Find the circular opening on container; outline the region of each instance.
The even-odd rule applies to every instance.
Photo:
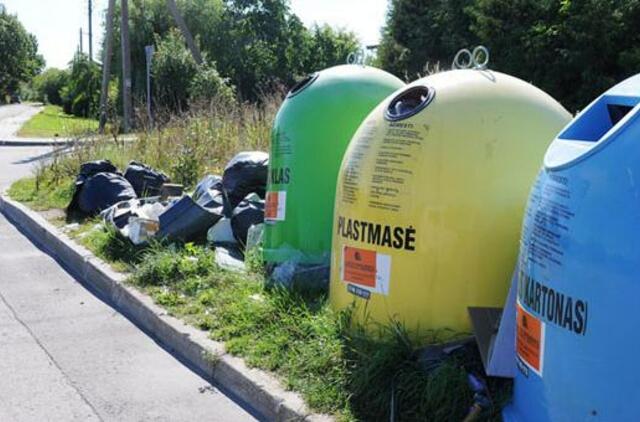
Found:
[[[294,86],[290,91],[287,96],[289,98],[294,96],[298,94],[313,83],[319,76],[318,72],[313,74],[309,75],[294,85]]]
[[[433,88],[425,86],[414,86],[402,92],[392,99],[387,108],[385,115],[387,119],[392,121],[403,120],[416,114],[428,106],[435,96],[435,91]]]

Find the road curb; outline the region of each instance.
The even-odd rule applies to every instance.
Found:
[[[38,140],[32,139],[30,140],[0,140],[0,146],[24,147],[45,146],[54,146],[52,147],[61,146],[65,146],[72,145],[75,141],[67,140],[56,141],[48,140]]]
[[[59,260],[85,283],[107,299],[130,320],[147,332],[157,341],[204,377],[247,403],[267,421],[333,421],[330,416],[310,413],[303,400],[298,394],[285,390],[272,375],[264,371],[247,367],[243,360],[226,353],[223,344],[209,339],[207,334],[169,315],[148,297],[136,289],[125,284],[125,276],[112,270],[109,266],[86,249],[77,244],[38,214],[4,195],[0,195],[0,212],[26,233],[33,238],[50,254]]]

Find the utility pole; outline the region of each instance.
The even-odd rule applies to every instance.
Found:
[[[153,55],[155,50],[153,45],[145,46],[145,51],[147,70],[146,78],[147,86],[147,111],[149,122],[149,127],[152,128],[153,126],[152,104],[151,81],[152,65]]]
[[[102,62],[103,68],[100,105],[100,123],[99,127],[100,133],[104,133],[107,117],[108,89],[110,77],[111,62],[113,51],[113,18],[115,7],[115,0],[109,0],[106,18],[106,31],[105,50],[103,60]]]
[[[89,54],[89,58],[92,63],[93,59],[93,47],[92,18],[92,0],[88,0],[88,36],[89,48],[88,46]]]
[[[167,0],[167,5],[170,11],[173,16],[176,23],[182,33],[194,59],[198,65],[202,65],[203,61],[201,54],[198,48],[195,43],[194,39],[176,5],[175,0]]]
[[[123,104],[124,120],[123,124],[125,133],[129,132],[131,127],[132,107],[132,101],[131,92],[132,88],[131,69],[130,43],[129,36],[129,25],[128,0],[121,0],[121,7],[122,11],[121,16],[121,39],[122,55],[123,77]]]
[[[81,27],[79,30],[79,53],[82,54],[84,50],[83,49],[83,32]]]

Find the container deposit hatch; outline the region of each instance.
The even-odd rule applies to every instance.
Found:
[[[640,399],[638,357],[640,353],[638,301],[640,254],[640,184],[640,124],[637,105],[640,101],[640,75],[619,84],[594,101],[555,139],[545,156],[544,164],[531,193],[523,227],[519,265],[516,311],[516,343],[517,365],[513,404],[504,411],[504,420],[530,422],[594,420],[609,421],[638,421],[638,413],[634,406]]]
[[[372,321],[387,323],[393,317],[412,330],[448,327],[457,331],[470,332],[467,306],[501,306],[504,302],[517,255],[520,226],[528,192],[546,148],[558,132],[570,119],[569,113],[551,97],[528,83],[498,72],[474,70],[457,70],[435,74],[415,82],[391,96],[372,112],[360,127],[349,145],[338,179],[331,270],[330,299],[335,308],[342,309],[356,302],[356,318],[363,319],[366,313]]]
[[[372,67],[357,65],[344,65],[327,69],[305,78],[291,90],[277,114],[273,128],[270,166],[266,201],[264,258],[269,263],[279,263],[289,261],[305,264],[328,264],[331,247],[331,233],[337,174],[348,143],[362,121],[383,99],[405,84],[389,73]]]

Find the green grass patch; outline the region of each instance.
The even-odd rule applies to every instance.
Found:
[[[147,247],[133,245],[129,240],[124,238],[112,227],[105,226],[100,219],[93,219],[80,224],[78,228],[69,233],[72,238],[85,247],[93,252],[94,254],[108,263],[116,270],[122,272],[127,272],[132,271],[142,258],[143,254]]]
[[[418,345],[435,344],[456,337],[447,332],[429,333],[420,338],[413,337],[399,324],[391,323],[387,326],[364,327],[351,322],[350,310],[339,312],[332,310],[325,295],[314,295],[266,287],[261,273],[242,274],[221,270],[214,262],[212,253],[203,247],[190,244],[185,246],[153,246],[144,252],[129,281],[151,296],[172,314],[208,332],[213,339],[224,342],[229,352],[244,358],[248,364],[276,373],[287,388],[301,393],[313,410],[335,415],[341,420],[389,420],[392,411],[397,420],[423,420],[456,421],[463,420],[474,400],[467,381],[467,372],[480,373],[482,369],[477,353],[473,347],[453,356],[429,372],[421,361]],[[495,406],[482,415],[482,420],[498,420],[503,400],[509,396],[509,384],[494,381],[490,384]]]
[[[82,118],[67,114],[63,112],[61,107],[47,104],[41,112],[37,114],[24,124],[17,134],[21,137],[36,138],[72,137],[94,132],[98,130],[98,121],[94,119]]]
[[[19,180],[9,188],[8,193],[11,198],[17,201],[24,203],[37,211],[41,211],[56,208],[65,208],[69,202],[73,193],[74,188],[73,181],[70,179],[60,183],[54,183],[49,180],[32,177]]]

